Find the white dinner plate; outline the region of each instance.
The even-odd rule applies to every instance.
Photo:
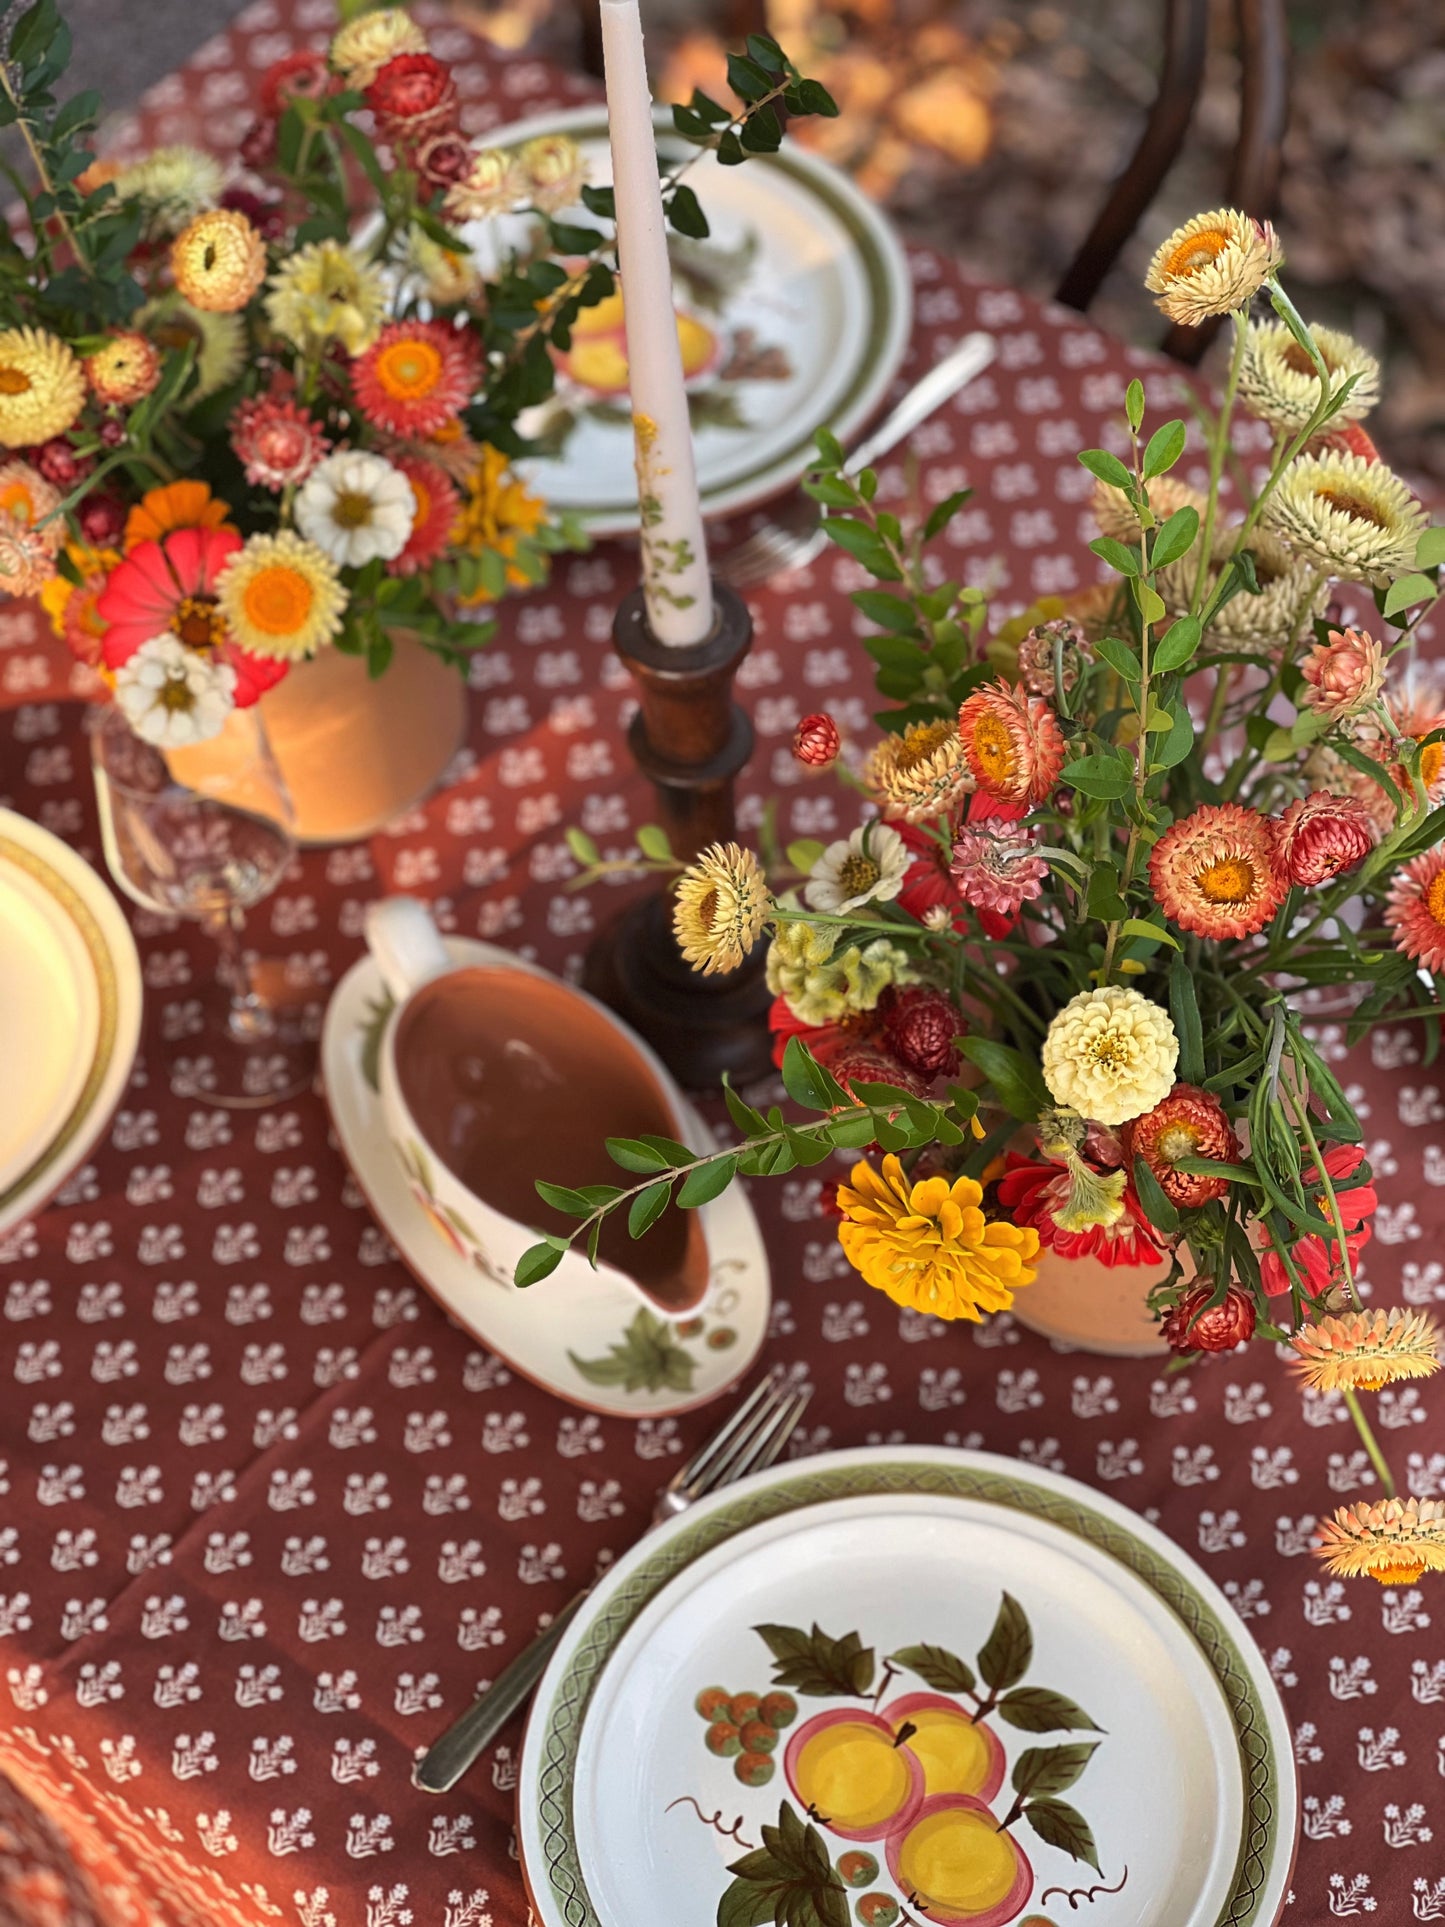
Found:
[[[26,817],[0,808],[0,1149],[0,1232],[32,1216],[87,1154],[105,1127],[128,1079],[138,1044],[142,997],[139,959],[129,927],[106,883],[70,846]]]
[[[880,404],[903,359],[912,322],[911,285],[904,251],[889,223],[844,174],[805,151],[787,144],[779,154],[724,168],[709,151],[695,160],[688,175],[712,229],[706,242],[671,238],[675,296],[696,365],[688,383],[704,514],[717,516],[758,504],[795,484],[815,458],[814,433],[825,425],[846,439],[863,425]],[[625,375],[619,378],[620,326],[602,337],[584,335],[597,319],[584,311],[574,345],[593,359],[559,367],[557,396],[521,421],[522,430],[557,447],[555,456],[523,465],[529,479],[554,507],[578,512],[598,537],[636,531],[639,516]],[[605,107],[590,106],[500,129],[488,138],[510,148],[538,135],[566,132],[579,142],[594,185],[612,180]],[[513,222],[470,223],[461,230],[483,260],[523,231]],[[666,160],[698,153],[671,131],[670,114],[658,113],[658,148]],[[567,217],[595,226],[584,210]]]
[[[938,1447],[844,1451],[780,1466],[698,1503],[617,1562],[569,1627],[534,1702],[518,1781],[519,1844],[540,1927],[695,1927],[771,1921],[769,1882],[823,1896],[807,1919],[981,1927],[1072,1919],[1080,1908],[1101,1927],[1272,1927],[1284,1905],[1295,1845],[1297,1798],[1289,1724],[1260,1652],[1218,1589],[1181,1549],[1124,1507],[1069,1479],[993,1455]]]
[[[756,1218],[740,1184],[700,1210],[711,1261],[708,1292],[691,1317],[676,1323],[651,1313],[623,1284],[591,1272],[574,1284],[555,1275],[524,1291],[490,1276],[468,1255],[439,1212],[429,1209],[421,1173],[406,1170],[388,1133],[374,1079],[380,1025],[389,1020],[390,1001],[376,963],[366,955],[345,974],[327,1005],[321,1044],[323,1087],[340,1147],[374,1215],[412,1273],[455,1321],[522,1375],[575,1406],[610,1415],[655,1418],[693,1409],[719,1396],[749,1369],[767,1334],[771,1301],[768,1264]],[[445,946],[457,964],[537,970],[512,953],[482,941],[448,936]],[[696,1144],[707,1145],[708,1133],[659,1063],[647,1054]],[[537,1176],[558,1178],[539,1145]]]

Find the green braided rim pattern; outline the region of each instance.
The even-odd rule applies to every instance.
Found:
[[[883,1463],[805,1474],[749,1495],[680,1530],[628,1577],[588,1627],[563,1677],[548,1713],[538,1794],[546,1877],[568,1927],[601,1927],[581,1870],[573,1833],[573,1787],[583,1719],[600,1674],[628,1627],[671,1579],[704,1553],[753,1525],[805,1506],[843,1497],[925,1493],[982,1502],[1043,1519],[1110,1555],[1153,1591],[1189,1631],[1218,1682],[1236,1731],[1245,1786],[1245,1826],[1230,1893],[1214,1927],[1245,1927],[1256,1921],[1268,1870],[1266,1858],[1278,1799],[1278,1775],[1263,1707],[1230,1633],[1188,1578],[1117,1524],[1062,1493],[989,1471],[925,1464]]]

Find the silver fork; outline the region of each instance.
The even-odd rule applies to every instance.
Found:
[[[766,1468],[778,1459],[802,1416],[812,1392],[808,1388],[789,1390],[774,1371],[769,1373],[724,1424],[714,1432],[659,1493],[651,1518],[651,1528],[661,1525],[701,1497],[746,1474]],[[422,1790],[438,1794],[450,1790],[533,1693],[567,1627],[589,1595],[590,1588],[579,1592],[434,1744],[413,1771],[414,1783]]]
[[[998,347],[993,337],[978,331],[965,336],[951,352],[926,373],[907,392],[878,428],[849,454],[844,472],[853,477],[888,453],[994,361]],[[753,532],[714,561],[718,575],[736,589],[745,589],[783,571],[798,568],[815,559],[827,545],[818,505],[800,491]]]

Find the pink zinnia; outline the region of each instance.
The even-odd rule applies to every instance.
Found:
[[[331,446],[317,422],[291,400],[262,396],[240,403],[230,419],[230,437],[233,449],[244,466],[248,483],[276,491],[302,483]]]
[[[1035,832],[1017,822],[994,821],[965,825],[956,833],[950,870],[964,901],[981,911],[1006,919],[1017,919],[1023,904],[1040,896],[1048,873],[1046,863],[1034,854]]]
[[[1359,712],[1378,696],[1384,684],[1384,660],[1380,642],[1363,630],[1350,628],[1330,632],[1328,643],[1314,645],[1299,665],[1305,685],[1300,698],[1303,705],[1334,721]]]
[[[1377,839],[1366,803],[1354,796],[1340,796],[1318,789],[1305,798],[1293,801],[1274,825],[1277,857],[1291,884],[1306,887],[1317,886],[1358,865],[1369,854]]]
[[[978,788],[1003,801],[1035,805],[1043,801],[1052,790],[1065,760],[1065,743],[1053,710],[1042,698],[1031,696],[1002,679],[969,695],[959,711],[959,731],[966,761]]]
[[[1392,933],[1398,950],[1433,973],[1445,969],[1445,847],[1438,847],[1413,859],[1396,874],[1386,899],[1385,920]]]

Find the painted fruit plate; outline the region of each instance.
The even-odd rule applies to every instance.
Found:
[[[33,1216],[89,1152],[105,1128],[130,1076],[138,1044],[142,1004],[141,968],[131,930],[103,878],[69,845],[25,817],[0,808],[0,1089],[0,1231]]]
[[[409,1269],[456,1322],[521,1375],[572,1404],[613,1416],[654,1417],[691,1410],[716,1398],[748,1370],[766,1337],[771,1303],[768,1265],[753,1208],[739,1185],[701,1209],[711,1260],[709,1289],[694,1314],[683,1321],[668,1320],[647,1309],[625,1286],[597,1273],[558,1292],[555,1277],[523,1292],[478,1267],[428,1200],[425,1171],[405,1168],[386,1129],[375,1081],[376,1052],[391,1006],[379,969],[368,955],[346,972],[327,1006],[321,1045],[323,1088],[342,1151],[374,1215]],[[511,952],[478,940],[448,936],[445,946],[457,964],[538,970]],[[639,1044],[678,1108],[689,1138],[700,1147],[712,1142],[705,1126],[677,1092],[664,1068]]]
[[[945,1448],[884,1447],[839,1452],[775,1467],[700,1502],[618,1560],[569,1627],[533,1704],[519,1778],[519,1844],[540,1926],[793,1927],[1058,1927],[1082,1917],[1100,1927],[1273,1927],[1283,1906],[1294,1853],[1297,1799],[1289,1725],[1250,1634],[1206,1575],[1162,1534],[1120,1505],[1071,1480],[997,1456]]]
[[[826,424],[846,440],[875,412],[900,366],[912,324],[911,285],[903,249],[890,225],[844,174],[804,151],[793,148],[730,169],[703,152],[687,173],[712,229],[705,241],[670,236],[675,295],[704,513],[715,517],[753,506],[796,484],[815,457],[814,432]],[[525,466],[530,481],[555,508],[573,510],[600,536],[636,531],[638,518],[621,295],[579,315],[569,353],[557,358],[557,393],[520,424],[548,453]],[[539,135],[567,132],[579,143],[593,184],[612,180],[605,108],[590,106],[501,129],[489,137],[510,148]],[[511,217],[462,229],[483,262],[497,246],[524,240],[526,224]],[[659,114],[657,143],[665,162],[697,155]],[[595,226],[580,208],[563,218]]]

